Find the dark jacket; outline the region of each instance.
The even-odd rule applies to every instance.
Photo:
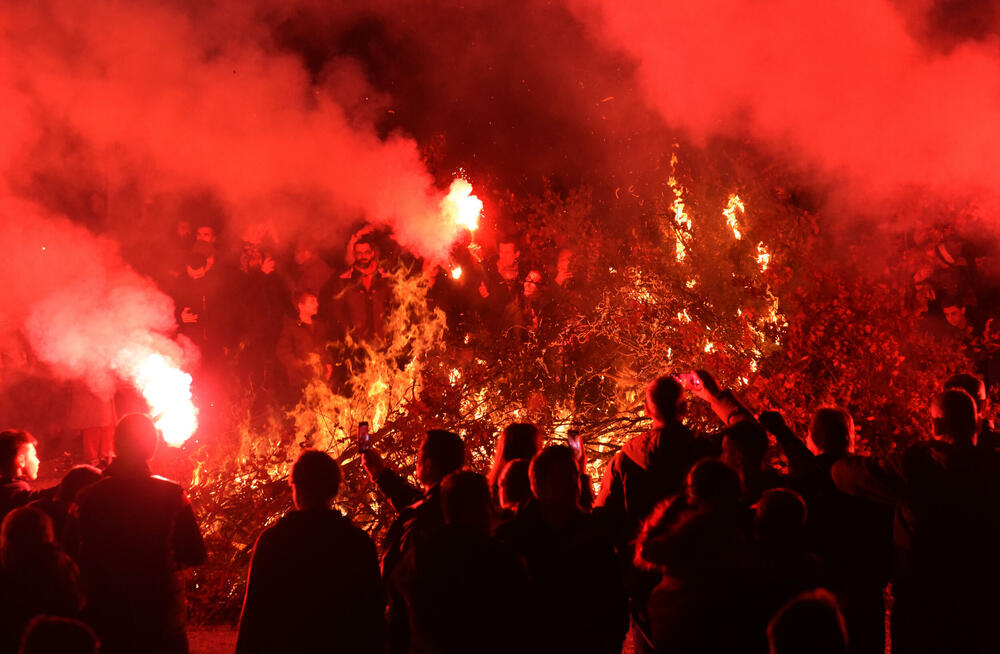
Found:
[[[338,651],[363,653],[382,652],[384,631],[384,594],[374,545],[368,536],[336,510],[291,511],[262,533],[256,542],[250,567],[236,650],[237,654]]]
[[[147,466],[124,467],[117,459],[106,470],[103,479],[82,491],[78,501],[79,562],[87,606],[87,616],[102,640],[102,652],[109,654],[134,651],[181,653],[186,652],[184,583],[180,571],[182,566],[199,565],[205,561],[206,552],[194,513],[183,489],[175,482],[151,475]]]
[[[497,537],[515,550],[526,563],[536,602],[543,614],[536,641],[540,651],[607,654],[620,652],[628,624],[628,609],[621,569],[612,543],[596,516],[578,511],[566,527],[560,530],[553,530],[544,519],[536,501],[525,505],[513,520],[497,529]]]
[[[658,502],[678,494],[684,487],[686,477],[693,464],[703,457],[719,455],[718,439],[711,436],[697,435],[678,421],[659,429],[653,429],[628,441],[607,466],[595,507],[602,507],[606,517],[615,529],[617,545],[623,549],[635,537],[642,522]],[[748,418],[750,414],[730,392],[724,392],[712,402],[713,410],[727,426]]]
[[[535,634],[533,622],[536,613],[526,571],[521,561],[513,551],[484,533],[463,526],[445,526],[409,549],[393,575],[393,585],[404,599],[410,626],[410,653],[461,654],[472,652],[503,654],[527,651]]]
[[[324,367],[333,362],[326,347],[327,330],[324,322],[314,318],[312,326],[295,318],[285,317],[282,329],[276,350],[277,357],[284,369],[289,384],[297,389],[304,386],[312,379],[318,377],[322,378],[326,373]]]
[[[15,561],[0,572],[0,652],[17,652],[19,641],[24,629],[33,617],[44,615],[72,618],[78,618],[83,599],[80,589],[78,568],[68,556],[53,546],[33,553],[30,560]]]
[[[0,522],[11,511],[34,501],[53,498],[58,487],[56,486],[41,490],[32,490],[28,481],[22,478],[0,477]]]
[[[332,321],[337,321],[355,340],[368,341],[384,338],[386,334],[387,322],[391,307],[392,297],[392,289],[389,278],[379,269],[374,272],[369,289],[364,287],[363,278],[360,272],[353,268],[337,278],[332,299],[332,316],[327,317]]]
[[[838,488],[844,492],[891,505],[895,508],[892,637],[894,651],[945,651],[964,652],[997,651],[1000,643],[992,627],[993,617],[1000,609],[994,589],[1000,580],[995,553],[998,533],[997,516],[997,470],[991,456],[975,449],[931,440],[907,448],[899,458],[887,461],[850,457],[835,462],[830,473]]]

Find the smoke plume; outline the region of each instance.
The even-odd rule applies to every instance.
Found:
[[[710,0],[703,2],[572,0],[577,15],[612,46],[626,52],[638,62],[638,76],[648,98],[668,123],[703,141],[714,134],[746,134],[768,144],[788,158],[819,166],[824,174],[846,178],[856,204],[871,200],[871,194],[887,198],[907,189],[923,189],[935,194],[996,198],[1000,172],[1000,69],[993,12],[955,14],[940,5],[969,3],[923,3],[922,12],[903,13],[888,0],[861,0],[849,3],[805,3],[788,0]]]

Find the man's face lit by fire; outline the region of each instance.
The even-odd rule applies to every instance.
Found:
[[[525,278],[524,287],[524,296],[530,298],[535,298],[541,295],[542,276],[540,272],[532,269]]]
[[[967,323],[965,313],[965,308],[955,305],[943,307],[943,311],[945,318],[949,324],[956,328],[963,329],[967,326]]]
[[[507,267],[515,265],[519,257],[520,253],[513,242],[500,242],[498,249],[498,262],[500,266]]]
[[[354,246],[355,267],[360,270],[366,270],[370,268],[375,260],[375,249],[368,243],[359,243]]]
[[[316,296],[311,294],[305,294],[300,300],[297,306],[300,318],[305,321],[310,320],[318,313],[318,300]]]
[[[196,241],[206,242],[204,243],[214,244],[216,239],[215,233],[213,228],[209,226],[201,226],[196,230],[195,237]]]
[[[40,462],[37,453],[35,444],[28,443],[22,446],[17,457],[17,463],[21,476],[29,480],[33,481],[37,479]]]

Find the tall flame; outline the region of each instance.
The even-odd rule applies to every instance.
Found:
[[[740,240],[742,236],[739,227],[739,223],[736,216],[737,210],[741,214],[745,214],[745,208],[743,203],[737,194],[730,194],[728,201],[727,206],[723,211],[727,224],[731,229],[736,240]]]
[[[179,447],[191,437],[197,428],[197,409],[193,404],[191,388],[192,378],[163,354],[142,347],[124,350],[119,354],[118,368],[124,375],[141,393],[149,406],[154,422],[168,445]]]
[[[473,232],[478,229],[480,216],[483,208],[483,202],[476,196],[472,194],[472,186],[466,179],[456,178],[452,183],[446,197],[442,200],[441,207],[442,211],[454,221],[454,223]]]

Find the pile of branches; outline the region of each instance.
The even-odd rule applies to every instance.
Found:
[[[376,415],[374,445],[389,465],[413,480],[417,449],[426,429],[443,428],[460,433],[467,443],[469,466],[484,473],[491,466],[497,432],[512,422],[534,421],[551,441],[558,441],[571,421],[583,428],[591,476],[599,482],[603,466],[625,441],[645,429],[641,408],[645,383],[664,372],[706,368],[743,395],[754,409],[780,408],[794,424],[803,425],[816,407],[836,402],[854,414],[865,448],[882,453],[919,434],[926,400],[944,375],[971,367],[967,353],[927,336],[904,305],[906,278],[876,271],[848,276],[850,252],[837,265],[821,266],[826,246],[823,223],[781,189],[715,170],[703,162],[682,171],[665,165],[663,183],[631,190],[612,206],[594,203],[586,191],[509,199],[506,210],[531,217],[523,246],[553,262],[559,248],[574,246],[585,283],[577,312],[541,326],[525,340],[512,341],[492,332],[446,334],[442,313],[428,304],[426,283],[417,275],[399,272],[393,330],[402,337],[382,348],[362,348],[364,365],[339,395],[317,379],[290,412],[274,411],[263,419],[252,408],[260,404],[249,394],[236,402],[224,433],[191,454],[198,464],[190,493],[206,530],[211,553],[209,564],[193,573],[191,598],[195,621],[232,623],[238,615],[250,553],[258,534],[291,507],[287,480],[290,464],[303,446],[323,448],[340,461],[345,477],[337,506],[378,540],[395,515],[367,477],[352,437],[357,421]],[[722,211],[737,193],[747,208],[738,215],[741,238],[736,238]],[[709,417],[695,407],[690,420],[709,425]],[[679,197],[691,225],[676,220]],[[678,257],[676,239],[684,239],[685,258]],[[759,259],[762,245],[771,257],[765,266]]]

